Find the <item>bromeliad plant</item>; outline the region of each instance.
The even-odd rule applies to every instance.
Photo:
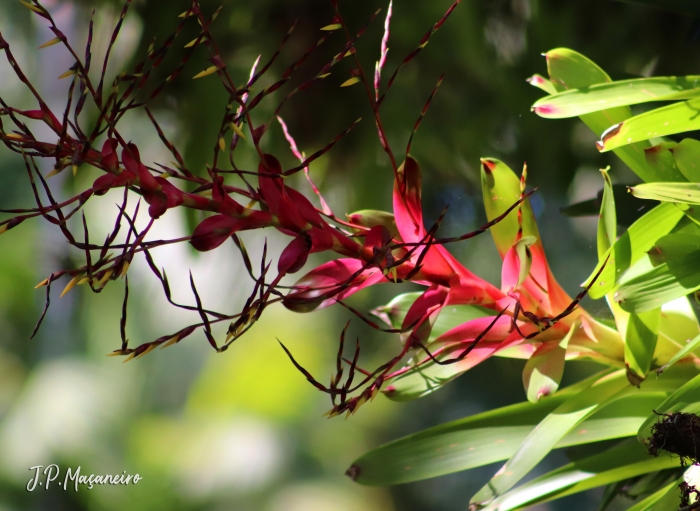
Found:
[[[645,443],[658,413],[695,413],[699,360],[695,353],[700,328],[686,295],[700,288],[694,257],[700,255],[700,227],[692,206],[696,204],[695,141],[647,143],[647,139],[695,128],[695,77],[640,80],[613,84],[603,71],[580,54],[562,48],[548,53],[549,79],[535,75],[530,82],[551,94],[533,107],[541,116],[579,116],[601,136],[600,150],[614,150],[647,184],[633,187],[634,195],[668,202],[651,210],[618,238],[612,181],[605,170],[598,236],[599,266],[573,300],[558,284],[549,268],[526,189],[526,168],[519,177],[502,162],[489,157],[481,159],[481,181],[488,222],[476,231],[452,238],[438,237],[439,221],[426,227],[422,213],[420,164],[409,154],[412,140],[438,86],[422,110],[403,155],[398,156],[386,140],[380,108],[400,69],[419,53],[460,2],[456,0],[381,88],[390,32],[391,3],[387,12],[379,60],[372,75],[364,71],[354,49],[366,26],[352,35],[334,1],[334,16],[321,39],[288,68],[280,79],[256,92],[259,81],[279,55],[279,49],[262,68],[256,60],[245,86],[234,84],[210,28],[217,14],[207,18],[194,0],[173,35],[157,48],[153,45],[131,72],[119,74],[107,87],[106,65],[130,3],[126,3],[99,74],[91,70],[92,28],[82,60],[44,7],[34,0],[24,4],[47,23],[57,37],[44,45],[63,44],[76,61],[64,77],[71,79],[64,111],[54,114],[24,73],[0,34],[0,46],[18,78],[34,96],[38,109],[20,110],[0,99],[0,141],[23,157],[37,207],[6,212],[14,216],[0,223],[0,234],[33,217],[42,217],[60,229],[68,244],[84,253],[84,266],[56,271],[38,286],[46,286],[46,309],[52,284],[63,277],[68,281],[63,293],[82,283],[98,294],[109,282],[124,278],[125,294],[121,325],[122,343],[112,354],[133,358],[172,345],[200,329],[212,347],[221,353],[255,324],[269,305],[279,302],[292,311],[308,312],[339,304],[371,326],[399,336],[396,355],[374,370],[359,367],[359,342],[351,360],[344,357],[344,331],[340,339],[336,374],[324,385],[287,354],[311,383],[331,397],[330,415],[351,414],[381,391],[390,399],[405,400],[427,395],[492,355],[527,359],[522,376],[528,402],[474,416],[403,439],[362,456],[347,473],[362,484],[392,484],[417,480],[508,459],[505,465],[473,499],[472,508],[517,509],[608,483],[610,497],[633,480],[640,495],[652,494],[634,509],[677,498],[678,460],[667,456],[652,458],[634,438],[515,488],[516,484],[554,448],[636,436]],[[365,209],[342,219],[334,214],[310,178],[309,165],[333,147],[358,121],[321,149],[305,158],[278,114],[288,99],[324,79],[346,57],[354,62],[344,86],[359,84],[365,88],[381,145],[390,160],[394,177],[393,213]],[[210,66],[193,78],[216,75],[228,95],[210,165],[202,173],[187,168],[180,153],[166,137],[146,105],[182,72],[196,48],[208,51]],[[174,301],[165,272],[158,269],[150,252],[158,248],[187,241],[198,251],[215,250],[230,239],[238,247],[254,287],[242,310],[234,315],[207,309],[191,277],[193,305]],[[144,256],[172,306],[198,314],[198,323],[132,348],[125,337],[128,268],[136,256]],[[503,261],[500,288],[477,277],[452,256],[445,246],[477,235],[489,229]],[[143,108],[177,163],[147,168],[136,145],[122,137],[118,126],[126,112]],[[91,241],[84,214],[80,223],[72,219],[86,203],[116,189],[124,192],[115,226],[102,245]],[[386,327],[346,303],[350,295],[374,285],[413,282],[426,288],[423,292],[403,294],[372,312]],[[237,232],[273,227],[291,238],[273,268],[265,247],[260,265],[253,265]],[[170,240],[150,240],[151,227],[170,209],[195,209],[209,214],[188,236]],[[309,79],[279,98],[280,91],[310,55],[337,31],[346,36],[337,53]],[[70,199],[57,200],[47,178],[85,164],[101,172],[90,187]],[[287,170],[260,145],[276,116],[300,164]],[[155,71],[191,18],[200,25],[180,62],[160,84],[152,84]],[[590,359],[609,367],[599,374],[559,391],[565,360]],[[578,305],[586,293],[607,299],[616,321],[613,325],[594,318]],[[690,100],[632,118],[627,105],[650,98]],[[326,252],[333,257],[289,286],[282,279],[303,269],[310,253]],[[235,159],[241,144],[249,143],[258,156],[258,170],[240,169]],[[288,184],[290,176],[304,171],[319,206]],[[266,98],[279,100],[271,119],[260,123],[254,109]],[[146,228],[137,229],[141,201],[131,214],[126,203],[135,195],[148,205]],[[52,133],[51,137],[35,137],[31,123],[43,123]],[[228,322],[226,339],[217,342],[212,326]],[[51,160],[53,169],[43,175],[37,162]],[[656,453],[666,445],[657,439],[653,444]]]

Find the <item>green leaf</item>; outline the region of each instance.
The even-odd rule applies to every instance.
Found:
[[[635,379],[639,380],[643,380],[651,368],[652,363],[657,341],[661,309],[657,308],[646,312],[637,314],[631,314],[627,325],[625,341],[625,360],[628,370],[628,378],[634,384],[636,384]]]
[[[700,117],[697,112],[700,107],[700,98],[697,98],[656,109],[633,117],[612,126],[601,135],[601,140],[596,144],[600,152],[604,152],[631,144],[646,141],[650,139],[700,129]]]
[[[700,344],[700,334],[686,344],[664,365],[657,370],[657,373],[661,373],[683,358],[692,353]]]
[[[572,50],[564,48],[557,48],[546,53],[549,75],[551,80],[559,91],[589,87],[598,84],[611,82],[610,77],[596,64],[586,57]],[[638,175],[645,181],[661,181],[665,178],[647,165],[644,156],[644,150],[652,145],[645,141],[622,147],[614,151],[616,155]],[[583,115],[581,119],[598,137],[611,126],[624,121],[633,115],[629,107],[623,106]]]
[[[515,453],[480,491],[473,497],[471,502],[477,506],[483,506],[488,504],[511,488],[543,459],[566,434],[588,417],[601,408],[604,403],[629,385],[623,371],[618,371],[600,379],[571,399],[566,401],[539,423],[536,429],[531,432]]]
[[[523,371],[523,381],[529,401],[534,403],[556,392],[563,374],[566,351],[571,337],[580,326],[579,322],[575,322],[564,337],[559,343],[553,342],[543,342],[528,360]]]
[[[546,416],[613,371],[609,369],[562,390],[536,403],[525,402],[486,412],[431,428],[387,444],[365,454],[355,462],[349,473],[362,485],[384,485],[397,484],[430,478],[476,467],[506,459],[514,454],[521,443]],[[682,385],[695,371],[689,364],[679,364],[657,379],[648,379],[642,383],[641,390],[625,384],[623,371],[617,371],[618,378],[625,387],[619,398],[602,407],[579,426],[570,430],[553,448],[559,448],[634,435],[651,410],[656,408],[668,395]]]
[[[625,80],[588,86],[562,92],[539,100],[533,105],[532,110],[541,117],[554,119],[574,117],[606,109],[655,101],[686,100],[700,96],[700,76],[672,77],[657,77]]]
[[[667,457],[651,458],[644,448],[635,441],[630,439],[603,452],[571,463],[533,480],[508,492],[496,499],[482,511],[506,511],[531,506],[563,497],[615,482],[624,480],[644,474],[677,466],[677,460]]]
[[[650,168],[654,169],[656,175],[663,175],[665,182],[672,181],[683,182],[687,181],[686,177],[679,169],[673,154],[672,150],[678,144],[672,143],[660,143],[645,150],[645,158],[647,163]]]
[[[679,170],[691,182],[700,182],[700,141],[693,139],[684,139],[674,147],[670,149],[674,157]]]
[[[560,405],[544,419],[537,426],[528,436],[517,451],[496,474],[472,499],[472,504],[476,507],[486,505],[507,491],[540,462],[555,445],[575,427],[594,413],[607,405],[613,404],[628,396],[638,394],[640,390],[629,385],[625,376],[625,371],[621,370],[605,376]],[[657,378],[644,380],[640,386],[643,392],[672,392],[685,382],[690,375],[696,372],[694,367],[687,364],[679,364]]]
[[[550,94],[556,94],[558,91],[555,85],[548,79],[538,74],[534,74],[529,79],[528,77],[527,82],[536,87]]]
[[[611,180],[608,173],[610,167],[601,170],[604,181],[604,187],[597,232],[597,247],[599,260],[603,260],[607,252],[614,243],[617,237],[617,219],[616,214],[615,199]]]
[[[654,359],[655,364],[661,366],[669,366],[682,358],[677,356],[680,349],[685,347],[690,341],[700,334],[700,325],[697,317],[687,297],[682,297],[662,305],[659,329],[659,334]],[[662,372],[666,367],[657,370]]]
[[[520,179],[505,163],[493,158],[481,158],[481,180],[484,205],[488,221],[501,215],[521,197],[521,186]],[[516,241],[519,228],[517,208],[505,218],[489,229],[499,252],[503,258]],[[536,223],[535,217],[528,198],[519,208],[522,212],[522,237],[534,236],[539,241],[539,233]]]
[[[658,200],[664,202],[691,204],[696,205],[700,204],[700,183],[668,182],[661,182],[657,183],[646,183],[630,187],[630,192],[636,197],[643,199],[649,199]]]
[[[700,236],[682,232],[668,235],[659,239],[650,255],[637,261],[620,280],[618,289],[615,293],[615,299],[625,311],[640,313],[650,310],[700,289]]]
[[[680,480],[672,483],[662,488],[626,510],[627,511],[665,511],[669,509],[677,509],[679,506],[679,492],[678,487]],[[675,496],[675,501],[671,500]]]
[[[616,282],[630,266],[643,257],[654,245],[659,238],[669,233],[678,223],[683,216],[682,211],[670,204],[663,204],[654,208],[638,220],[622,235],[608,252],[611,256],[596,283],[589,291],[589,296],[595,299],[601,298],[615,287]],[[603,264],[603,258],[584,285],[588,285]]]
[[[599,378],[599,374],[585,381],[562,390],[537,403],[522,403],[483,413],[438,426],[395,441],[367,453],[354,462],[354,471],[358,483],[370,485],[389,485],[421,480],[480,466],[506,459],[514,453],[522,442],[538,423],[560,405]],[[555,448],[560,448],[634,435],[653,407],[663,401],[668,392],[648,392],[644,391],[621,399],[613,405],[602,409],[560,440]]]

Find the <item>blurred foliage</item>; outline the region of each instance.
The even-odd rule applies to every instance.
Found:
[[[490,479],[494,466],[385,490],[366,490],[341,475],[350,462],[373,446],[442,422],[522,400],[521,361],[496,359],[476,368],[432,397],[402,405],[380,399],[347,422],[319,419],[329,404],[292,369],[274,339],[279,336],[316,374],[328,370],[340,326],[349,316],[334,309],[312,317],[276,311],[225,355],[212,355],[201,338],[125,366],[103,356],[117,345],[119,294],[115,289],[87,301],[79,291],[54,302],[45,326],[33,341],[27,341],[43,304],[43,292],[31,289],[58,262],[70,257],[41,223],[29,223],[3,236],[0,268],[0,509],[124,509],[349,510],[463,510],[466,499]],[[647,7],[607,1],[498,0],[491,2],[463,2],[421,55],[403,71],[383,110],[390,142],[401,148],[438,76],[446,69],[446,78],[414,141],[412,152],[423,165],[427,223],[449,203],[445,234],[464,233],[483,223],[478,157],[495,156],[517,167],[527,160],[530,184],[541,188],[532,200],[553,271],[572,295],[596,264],[595,222],[563,217],[558,210],[572,202],[594,198],[601,187],[597,169],[610,165],[614,183],[633,183],[637,178],[609,153],[598,153],[592,136],[575,120],[549,122],[529,112],[541,93],[523,81],[535,71],[546,71],[540,52],[565,45],[591,57],[616,79],[654,75],[683,75],[698,69],[700,25],[692,18]],[[366,120],[331,152],[312,166],[312,174],[337,212],[390,207],[392,176],[368,115],[369,108],[360,87],[337,88],[350,75],[340,67],[331,77],[291,100],[282,113],[301,149],[309,153],[322,146],[361,114]],[[295,35],[270,76],[279,75],[287,64],[319,37],[317,30],[333,16],[330,4],[270,1],[228,2],[214,26],[231,71],[240,83],[258,54],[269,57],[292,22],[299,19]],[[201,170],[211,154],[224,97],[213,82],[188,79],[206,65],[201,53],[152,109],[164,118],[192,168]],[[52,49],[37,53],[36,47],[51,38],[18,2],[0,4],[0,29],[44,90],[51,90],[54,78],[67,68]],[[156,38],[163,41],[189,2],[134,1],[116,70],[126,68]],[[139,472],[145,479],[136,486],[98,487],[89,491],[25,490],[31,465],[81,466],[84,473]],[[406,0],[395,3],[386,77],[449,5]],[[113,22],[122,5],[115,1],[55,1],[45,5],[63,17],[69,37],[83,41],[90,10]],[[153,338],[156,320],[178,321],[158,310],[157,292],[146,283],[132,282],[136,299],[131,305],[131,339]],[[32,201],[21,161],[3,149],[0,160],[0,205],[15,208]],[[500,262],[491,240],[484,236],[453,248],[466,266],[495,283],[500,275]],[[367,70],[378,56],[382,26],[378,19],[357,46]],[[384,2],[340,3],[349,24],[358,27]],[[380,351],[390,340],[355,324],[353,331],[370,350]],[[560,501],[568,511],[591,509],[602,493]],[[341,43],[333,39],[300,72],[313,72]],[[591,373],[592,367],[567,366],[564,385]],[[355,299],[366,305],[387,302],[389,289]],[[558,451],[540,465],[538,474],[562,464],[565,455]],[[280,130],[274,127],[268,142],[280,153],[286,146]],[[176,256],[201,273],[208,265],[187,253]],[[134,137],[154,137],[148,126],[139,131],[141,119],[132,119]],[[27,101],[16,85],[2,83],[3,92]],[[598,301],[588,309],[601,314],[607,306]],[[222,1],[206,0],[205,9],[212,12]],[[235,288],[222,290],[223,298],[235,299]],[[270,115],[272,102],[258,113]]]

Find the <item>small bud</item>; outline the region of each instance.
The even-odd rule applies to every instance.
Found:
[[[161,349],[163,349],[177,343],[179,340],[179,335],[176,335],[171,338],[163,344],[161,345]]]
[[[96,287],[100,289],[104,287],[106,283],[112,275],[114,271],[113,269],[107,269],[105,273],[101,280],[97,283]]]
[[[41,15],[45,17],[46,13],[43,9],[39,7],[29,3],[22,0],[20,0],[21,3],[29,9],[36,13]]]
[[[226,145],[225,140],[223,136],[221,136],[218,141],[219,149],[220,147],[221,151],[225,151],[226,149]]]
[[[197,79],[208,76],[214,73],[218,70],[218,66],[210,66],[210,67],[199,73],[193,77],[193,79]]]
[[[194,39],[185,45],[184,48],[189,48],[194,46],[197,43],[198,39],[200,43],[205,41],[207,39],[203,37],[200,39],[199,37]]]
[[[116,350],[111,353],[109,353],[105,356],[120,356],[125,354],[125,352],[120,349],[118,350]],[[127,342],[128,344],[128,340],[127,338]]]
[[[355,84],[361,81],[359,77],[351,77],[351,78],[345,81],[340,87],[347,87]]]
[[[72,76],[76,73],[75,72],[73,69],[69,69],[69,70],[65,72],[58,77],[59,80],[62,79]]]
[[[130,266],[130,262],[127,261],[123,264],[120,276],[122,278],[124,278],[126,275]]]
[[[43,49],[54,45],[61,42],[62,40],[61,38],[57,37],[55,38],[50,40],[43,44],[38,47],[38,49]]]
[[[320,30],[325,31],[334,31],[342,28],[342,24],[338,23],[334,23],[320,28]]]
[[[77,284],[81,277],[77,275],[66,285],[66,286],[60,296],[61,297],[62,297],[72,289]]]
[[[136,358],[140,358],[154,350],[156,348],[156,344],[151,344],[149,347],[140,354],[136,356]]]
[[[49,281],[48,277],[47,279],[45,279],[35,286],[35,289],[48,285]],[[1,227],[0,230],[2,229]]]
[[[232,122],[230,125],[231,129],[239,136],[244,139],[246,139],[244,132],[243,132],[239,126]]]

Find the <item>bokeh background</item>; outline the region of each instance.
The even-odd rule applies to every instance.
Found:
[[[522,360],[491,359],[438,392],[416,402],[399,404],[380,398],[347,421],[320,417],[331,404],[293,368],[276,342],[280,338],[307,368],[322,378],[331,372],[338,336],[350,313],[337,308],[303,316],[273,306],[253,329],[224,354],[215,355],[202,335],[194,335],[176,346],[127,363],[105,355],[119,346],[119,315],[124,288],[113,282],[98,296],[81,287],[58,300],[59,284],[43,328],[32,341],[28,338],[44,304],[44,292],[32,288],[52,271],[81,264],[81,254],[69,249],[59,232],[41,221],[28,222],[0,237],[0,510],[45,510],[430,511],[466,510],[470,496],[490,478],[499,465],[393,488],[364,488],[342,475],[354,458],[383,443],[430,426],[525,399],[521,381]],[[478,182],[479,156],[496,156],[517,169],[527,161],[530,186],[540,187],[533,200],[551,267],[565,288],[574,295],[595,264],[595,219],[572,219],[560,214],[562,206],[595,196],[602,184],[598,169],[611,164],[614,182],[633,183],[636,177],[612,156],[597,153],[593,135],[577,120],[541,120],[528,109],[542,93],[524,81],[535,72],[547,73],[542,52],[565,45],[590,56],[615,78],[695,73],[700,62],[700,24],[677,14],[605,0],[566,2],[559,0],[465,0],[416,60],[403,70],[382,111],[390,142],[400,154],[425,101],[442,71],[447,74],[411,148],[423,167],[425,219],[429,222],[449,203],[443,234],[471,231],[485,221]],[[293,98],[281,111],[301,149],[311,154],[362,114],[367,118],[331,152],[312,165],[312,174],[336,214],[367,208],[391,210],[392,172],[378,142],[361,86],[338,88],[349,76],[349,62],[337,65],[329,78]],[[213,28],[230,71],[242,83],[257,55],[270,56],[289,27],[298,18],[297,31],[263,84],[269,84],[320,35],[318,30],[333,18],[330,2],[263,0],[253,2],[202,0],[209,14],[223,2],[223,9]],[[194,81],[190,77],[209,65],[202,49],[179,78],[151,107],[193,171],[202,172],[211,156],[226,98],[215,77]],[[240,258],[231,245],[201,256],[184,245],[156,251],[157,263],[166,269],[176,296],[189,302],[187,271],[191,270],[207,305],[236,311],[250,290]],[[53,108],[61,110],[68,85],[55,79],[73,64],[60,45],[39,51],[37,47],[54,36],[18,2],[0,1],[0,30],[24,69]],[[134,0],[113,55],[110,74],[130,68],[154,38],[163,42],[189,4],[185,1]],[[159,285],[141,261],[130,269],[129,337],[133,346],[177,330],[191,319],[165,305]],[[84,45],[90,13],[95,10],[94,58],[99,63],[122,5],[117,1],[53,0],[45,3],[76,48]],[[446,1],[396,0],[384,80],[450,4]],[[139,473],[144,479],[135,486],[100,486],[88,491],[25,490],[33,464],[81,467],[82,474]],[[33,200],[22,161],[3,147],[0,151],[0,208],[31,207]],[[472,271],[498,284],[501,263],[487,234],[450,248]],[[138,143],[145,162],[167,162],[171,159],[145,116],[134,114],[123,121],[122,132]],[[361,339],[366,366],[386,358],[398,348],[395,336],[379,334],[353,321],[349,333]],[[85,210],[95,240],[107,233],[119,195],[90,201]],[[36,107],[0,54],[0,96],[15,107]],[[157,237],[187,236],[200,217],[170,210],[157,224]],[[356,46],[367,71],[373,69],[382,35],[383,12]],[[82,167],[77,176],[53,177],[58,196],[67,197],[90,185],[97,173]],[[359,28],[384,1],[339,2],[348,24]],[[412,287],[386,286],[354,297],[352,305],[367,310]],[[344,44],[337,34],[300,71],[297,81],[310,76]],[[277,125],[266,136],[266,148],[290,165],[294,160]],[[595,510],[599,491],[538,509]],[[570,382],[595,369],[592,365],[568,364],[564,379]],[[539,474],[567,461],[566,452],[555,452],[538,468]],[[264,239],[258,234],[244,237],[253,257],[258,256]],[[262,103],[256,118],[265,119],[277,105],[275,100]],[[256,164],[250,148],[241,147],[241,166]],[[269,231],[270,250],[278,254],[284,240]],[[606,314],[603,302],[585,302],[593,313]],[[180,49],[197,30],[192,26],[175,43]],[[163,78],[177,61],[176,51],[162,66]]]

